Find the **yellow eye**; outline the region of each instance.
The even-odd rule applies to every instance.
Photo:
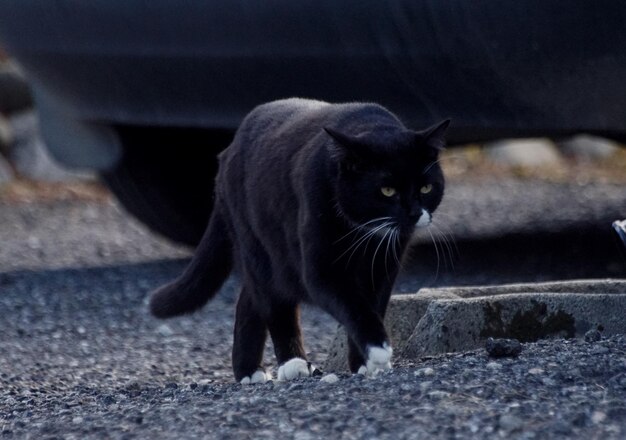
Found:
[[[396,193],[396,189],[392,187],[381,187],[381,191],[383,195],[387,197],[391,197],[395,195]]]
[[[433,187],[432,186],[431,184],[428,184],[420,188],[420,193],[425,194],[427,194],[431,192]]]

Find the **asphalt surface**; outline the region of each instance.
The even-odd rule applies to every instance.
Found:
[[[490,359],[484,350],[414,361],[396,360],[394,370],[371,379],[341,374],[337,383],[325,384],[314,378],[283,384],[275,382],[257,386],[234,385],[230,368],[231,335],[237,282],[233,277],[214,301],[194,316],[163,322],[148,316],[146,305],[147,292],[181,272],[190,251],[152,235],[112,203],[67,201],[40,203],[0,203],[0,436],[4,438],[379,438],[626,438],[626,337],[602,337],[599,341],[555,340],[523,345],[519,358]],[[626,216],[626,192],[620,184],[553,184],[507,180],[503,181],[450,185],[445,204],[435,218],[440,230],[454,233],[456,243],[432,245],[428,232],[418,239],[396,288],[400,291],[413,291],[422,286],[486,284],[555,279],[626,277],[626,264],[609,229],[611,221]],[[303,314],[304,339],[312,361],[321,365],[337,324],[320,312],[307,307]],[[265,364],[275,371],[270,345]]]

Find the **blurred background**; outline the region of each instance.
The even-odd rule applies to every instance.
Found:
[[[429,2],[344,5],[299,3],[274,9],[242,2],[227,8],[223,5],[111,4],[106,2],[45,4],[10,1],[1,6],[0,28],[0,270],[94,266],[187,258],[203,232],[210,210],[217,153],[227,146],[240,120],[253,106],[272,99],[296,96],[334,101],[377,101],[397,113],[410,126],[418,129],[444,117],[451,117],[450,146],[441,161],[448,179],[447,194],[431,228],[416,240],[396,289],[409,292],[425,285],[451,285],[582,278],[624,277],[626,264],[610,222],[626,216],[626,112],[623,76],[626,71],[626,8],[615,3],[599,5],[576,1],[565,9],[533,0],[505,13],[489,2],[436,4]]]

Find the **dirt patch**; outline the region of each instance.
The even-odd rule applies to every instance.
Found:
[[[111,200],[112,196],[108,189],[98,182],[92,181],[60,182],[56,183],[36,181],[24,179],[18,179],[7,184],[0,186],[0,203],[14,204],[25,203],[51,202],[66,201],[78,201],[107,202]]]
[[[606,159],[596,160],[585,160],[564,156],[562,161],[557,165],[532,167],[512,166],[497,164],[489,160],[485,155],[484,148],[479,145],[467,145],[469,146],[451,148],[443,153],[441,163],[448,180],[454,181],[473,182],[496,178],[509,178],[513,177],[524,180],[544,181],[555,183],[575,182],[580,185],[591,183],[626,183],[626,147],[622,148]]]

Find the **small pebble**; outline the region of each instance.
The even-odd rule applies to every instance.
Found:
[[[596,342],[601,340],[601,335],[600,331],[594,329],[586,332],[584,336],[584,340],[587,342],[591,343]]]
[[[499,427],[504,430],[509,432],[519,430],[523,425],[523,421],[518,417],[514,415],[510,414],[505,414],[499,417]]]
[[[431,399],[435,400],[439,400],[447,398],[451,395],[449,392],[439,390],[435,390],[428,393],[427,396]]]
[[[539,375],[544,373],[544,370],[540,368],[535,367],[528,370],[528,373],[534,375]]]
[[[425,368],[423,368],[416,371],[414,373],[415,376],[430,376],[434,375],[435,372],[433,368],[427,367]]]
[[[333,384],[339,381],[338,375],[331,373],[322,377],[320,380],[322,382],[330,384]]]
[[[607,417],[605,413],[600,411],[594,411],[591,417],[591,419],[594,424],[598,424],[604,422],[604,421],[606,418]]]
[[[490,362],[488,363],[487,363],[486,367],[489,369],[495,370],[503,368],[502,367],[502,365],[496,362]]]
[[[174,333],[174,331],[166,324],[162,324],[157,328],[157,332],[162,336],[165,337],[169,337],[173,335]]]
[[[522,347],[519,341],[515,339],[500,339],[488,338],[486,342],[486,350],[489,356],[498,358],[499,357],[514,357],[519,355],[522,351]]]
[[[606,347],[599,345],[591,348],[590,353],[590,354],[597,355],[609,353],[610,350]]]

